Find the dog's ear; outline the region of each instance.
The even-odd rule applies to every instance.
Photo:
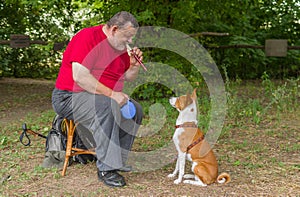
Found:
[[[196,87],[193,91],[191,98],[194,100],[198,99],[197,98],[197,92],[196,94],[197,90],[197,89]]]
[[[189,94],[186,95],[185,103],[185,107],[193,103],[193,99],[191,95]]]

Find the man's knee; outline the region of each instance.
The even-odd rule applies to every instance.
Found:
[[[141,106],[138,102],[134,101],[134,104],[136,108],[136,113],[135,122],[140,125],[142,121],[143,113],[142,107]]]

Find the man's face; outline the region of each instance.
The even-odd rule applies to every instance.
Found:
[[[112,35],[109,39],[108,37],[110,43],[112,46],[114,48],[121,51],[125,49],[127,43],[132,43],[132,40],[136,33],[137,33],[137,29],[133,27],[130,24],[122,28],[120,28],[116,27],[116,28],[112,30]]]

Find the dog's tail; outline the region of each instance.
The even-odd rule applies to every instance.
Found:
[[[225,182],[225,184],[231,181],[230,175],[227,173],[221,173],[217,178],[217,182],[220,184],[224,184]]]

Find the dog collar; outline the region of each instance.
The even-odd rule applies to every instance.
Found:
[[[178,125],[175,126],[175,128],[187,128],[185,127],[197,128],[198,127],[196,123],[192,122],[185,122],[185,123]]]

